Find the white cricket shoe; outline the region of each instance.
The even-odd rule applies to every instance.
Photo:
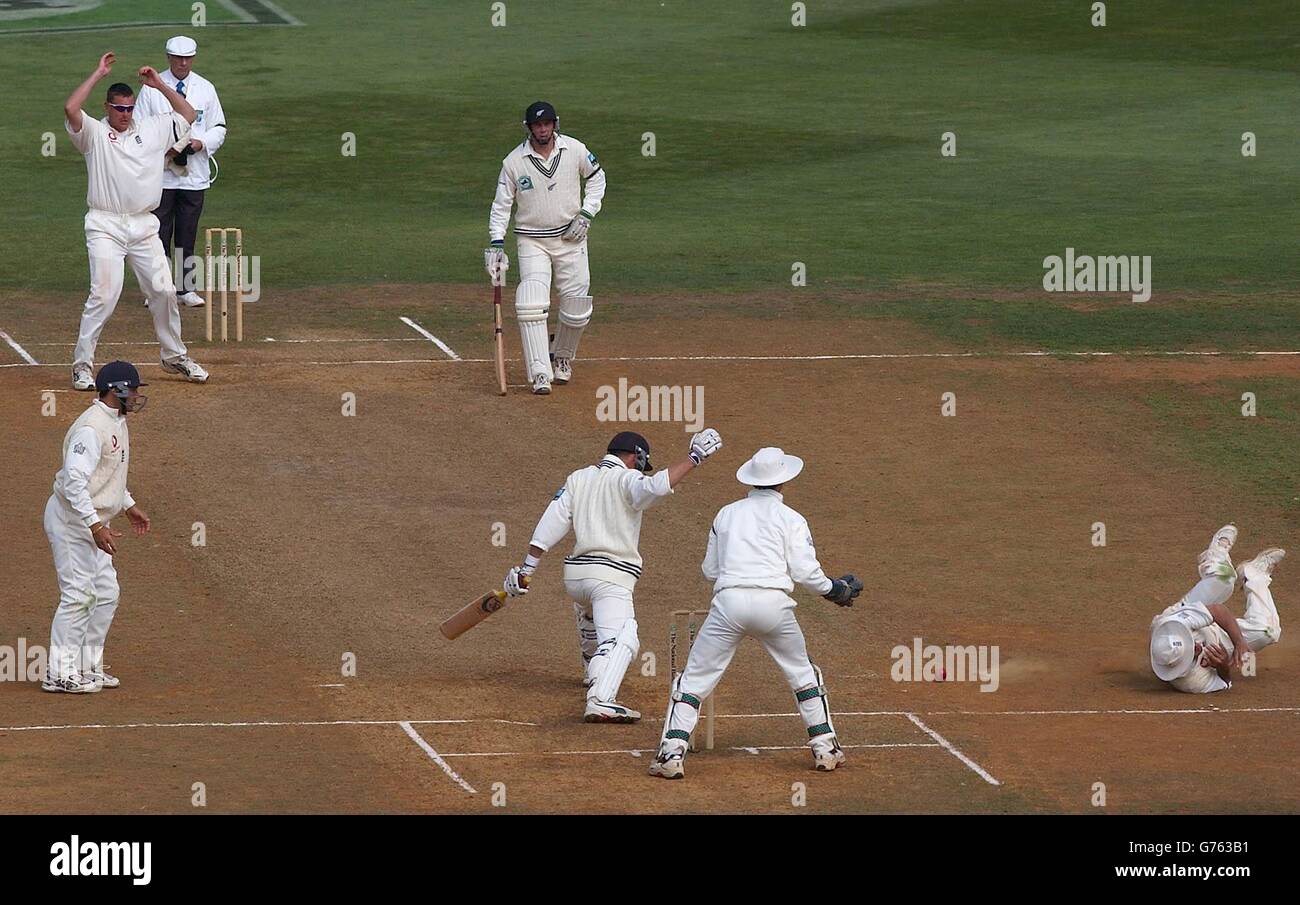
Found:
[[[556,357],[553,362],[554,376],[554,383],[557,385],[564,385],[570,382],[572,378],[572,358]]]
[[[1238,530],[1234,524],[1230,523],[1217,530],[1209,544],[1209,550],[1214,551],[1221,551],[1225,555],[1229,552],[1235,543],[1238,535]]]
[[[180,305],[189,308],[203,307],[205,303],[204,297],[193,291],[189,291],[178,295],[178,301]]]
[[[41,686],[42,691],[54,693],[65,693],[76,694],[95,693],[101,690],[101,686],[79,675],[74,675],[60,679],[52,679],[47,675]]]
[[[631,709],[615,702],[602,702],[593,698],[588,700],[584,716],[584,722],[591,723],[635,723],[641,719],[641,713]]]
[[[815,770],[823,772],[831,772],[846,761],[844,753],[837,743],[833,741],[830,748],[813,748]]]
[[[1236,575],[1233,571],[1229,554],[1237,538],[1238,531],[1234,524],[1229,523],[1216,531],[1207,549],[1198,555],[1198,572],[1204,579],[1213,576],[1226,581],[1235,581]]]
[[[120,680],[104,671],[90,672],[83,675],[83,678],[101,686],[106,689],[116,688],[120,686]]]
[[[651,763],[648,770],[649,775],[672,780],[684,778],[684,754],[680,751],[670,751],[668,752],[660,752]]]
[[[89,365],[79,364],[72,369],[73,384],[74,390],[84,391],[94,389],[95,385],[92,369]]]
[[[551,392],[551,379],[544,373],[537,373],[533,379],[533,387],[532,392],[536,395],[549,395]]]
[[[209,378],[208,372],[194,360],[186,356],[181,356],[170,361],[162,360],[161,367],[165,372],[182,375],[189,381],[199,383],[206,383]]]
[[[1287,552],[1280,548],[1268,548],[1258,554],[1251,560],[1238,564],[1237,568],[1244,578],[1248,580],[1271,575],[1275,567],[1285,556]]]

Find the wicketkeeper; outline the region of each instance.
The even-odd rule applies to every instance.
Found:
[[[682,478],[723,446],[718,432],[708,428],[692,436],[688,457],[651,476],[650,446],[643,436],[629,431],[616,434],[600,462],[571,473],[539,520],[523,564],[509,569],[503,586],[512,597],[526,594],[529,589],[520,578],[533,575],[542,555],[573,530],[575,537],[574,551],[564,561],[565,588],[573,600],[587,689],[585,722],[632,723],[640,719],[640,713],[617,702],[617,694],[628,667],[639,651],[638,628],[633,607],[633,591],[642,571],[642,559],[638,550],[642,512],[670,494]]]
[[[560,386],[570,381],[578,343],[593,314],[587,244],[588,227],[601,208],[606,186],[605,173],[594,154],[579,140],[558,132],[559,118],[552,104],[538,100],[526,109],[523,123],[529,137],[504,158],[489,219],[490,246],[485,252],[485,267],[496,286],[510,265],[503,245],[513,206],[517,205],[514,229],[517,241],[519,283],[516,292],[516,310],[528,378],[534,394],[550,394],[552,382]],[[559,297],[558,323],[553,344],[549,343],[548,322],[552,272]]]

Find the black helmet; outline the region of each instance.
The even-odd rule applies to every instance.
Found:
[[[103,365],[96,376],[95,382],[97,391],[102,394],[119,384],[127,387],[136,388],[147,385],[141,383],[138,371],[134,365],[126,361],[116,360]]]
[[[650,458],[650,445],[642,435],[628,430],[617,434],[610,442],[607,448],[608,453],[633,453],[636,457],[636,463],[638,470],[648,474],[652,469]]]
[[[120,400],[122,413],[137,412],[142,409],[147,398],[138,394],[132,397],[128,390],[146,386],[141,381],[138,371],[134,365],[125,361],[117,360],[106,364],[100,368],[95,381],[97,391],[101,397],[111,391]]]
[[[551,103],[539,100],[531,104],[526,108],[523,121],[526,128],[537,122],[549,119],[556,123],[557,129],[559,117]]]

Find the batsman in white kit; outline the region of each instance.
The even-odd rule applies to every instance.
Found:
[[[805,724],[816,770],[832,771],[845,759],[835,734],[822,673],[809,659],[804,636],[794,614],[795,602],[789,595],[796,583],[841,606],[850,606],[864,586],[852,573],[835,580],[827,577],[819,564],[810,530],[804,517],[783,502],[782,486],[802,472],[803,460],[773,447],[762,448],[737,471],[737,480],[753,488],[746,497],[721,509],[713,522],[701,571],[715,585],[712,605],[691,648],[685,667],[672,689],[659,750],[649,769],[650,775],[674,780],[684,777],[684,759],[702,702],[712,694],[742,640],[749,635],[759,639],[785,675]]]
[[[569,383],[580,339],[593,314],[587,242],[588,226],[601,209],[607,177],[597,158],[581,141],[559,132],[559,117],[551,103],[538,100],[525,109],[524,126],[529,136],[503,160],[489,219],[489,247],[485,252],[485,268],[498,286],[510,264],[503,246],[513,206],[518,206],[515,218],[519,277],[515,303],[528,379],[534,394],[550,394],[551,386]],[[549,341],[548,324],[552,275],[559,298],[558,322],[553,343]]]
[[[45,507],[44,526],[51,547],[58,583],[60,600],[52,622],[47,674],[41,689],[48,692],[91,693],[120,685],[119,680],[105,672],[103,658],[104,643],[118,605],[119,587],[113,558],[120,533],[111,528],[111,519],[124,512],[137,537],[147,533],[151,522],[134,500],[127,486],[130,451],[127,415],[141,410],[147,398],[137,392],[142,385],[137,369],[125,360],[106,363],[96,376],[97,400],[75,420],[64,437],[62,466],[55,477],[52,494]]]
[[[207,382],[208,373],[188,356],[181,338],[181,322],[175,285],[159,235],[159,221],[153,213],[162,196],[162,174],[166,151],[186,137],[197,115],[193,107],[149,66],[138,70],[143,83],[160,92],[172,110],[161,116],[136,116],[135,91],[126,83],[114,83],[108,88],[103,119],[93,119],[81,110],[95,85],[112,71],[116,55],[105,53],[94,72],[70,94],[64,105],[65,127],[74,145],[84,157],[88,174],[87,207],[84,223],[90,271],[90,291],[83,310],[73,364],[73,387],[79,390],[93,389],[93,361],[100,334],[118,303],[123,287],[124,259],[129,262],[146,297],[160,344],[163,370],[199,383]]]
[[[539,520],[523,564],[509,569],[503,587],[513,597],[528,593],[528,577],[533,575],[542,555],[573,530],[575,537],[574,551],[564,561],[564,587],[573,601],[581,653],[585,664],[584,683],[587,690],[584,722],[632,723],[640,719],[640,713],[617,702],[617,694],[629,665],[639,653],[638,629],[633,606],[633,592],[643,567],[638,547],[642,513],[670,494],[681,479],[723,446],[718,432],[707,428],[691,437],[688,457],[651,476],[650,446],[643,436],[633,432],[620,432],[609,444],[601,461],[570,474]]]
[[[1152,619],[1150,647],[1151,666],[1157,677],[1184,693],[1213,693],[1231,688],[1233,668],[1240,668],[1248,651],[1257,653],[1281,638],[1280,617],[1270,589],[1274,568],[1286,555],[1281,548],[1268,548],[1234,568],[1229,556],[1239,530],[1230,523],[1216,532],[1208,548],[1198,556],[1199,581],[1183,598]],[[1242,577],[1246,599],[1244,616],[1236,619],[1225,604],[1231,597],[1237,577]]]

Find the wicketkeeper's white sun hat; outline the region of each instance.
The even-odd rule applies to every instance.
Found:
[[[784,483],[796,477],[801,471],[804,464],[801,458],[785,454],[781,448],[767,447],[757,451],[753,457],[739,468],[736,475],[739,482],[752,486],[768,487]]]
[[[165,49],[166,53],[171,55],[183,57],[191,57],[196,55],[197,51],[197,44],[195,40],[186,36],[176,36],[171,38],[166,42]]]
[[[1179,678],[1187,674],[1192,668],[1195,655],[1195,643],[1191,630],[1178,618],[1166,618],[1153,625],[1150,646],[1150,654],[1152,669],[1161,680],[1168,681]]]

